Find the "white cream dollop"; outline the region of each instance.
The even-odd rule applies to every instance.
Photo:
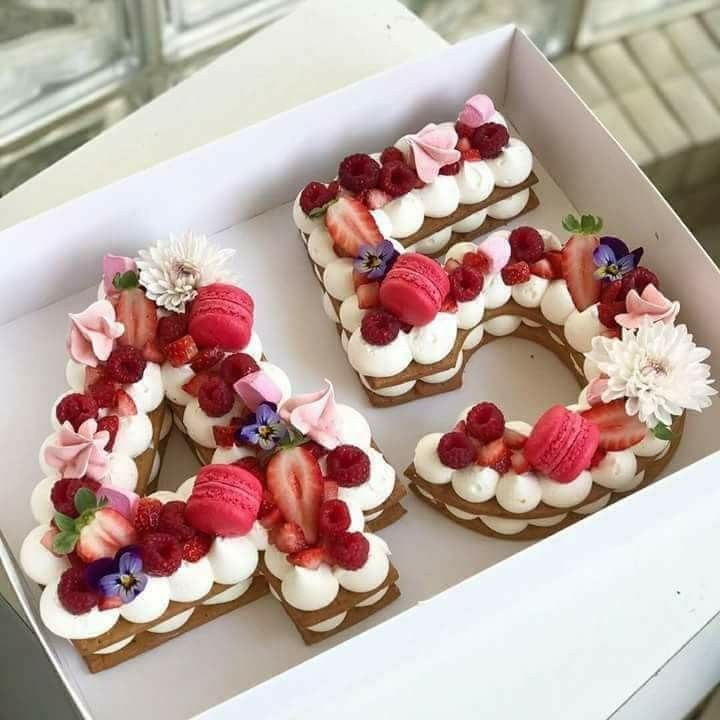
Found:
[[[291,566],[291,569],[282,580],[281,589],[282,596],[291,606],[304,611],[313,611],[328,606],[335,598],[339,590],[339,583],[329,566],[323,563],[316,569],[309,569],[297,566]]]
[[[357,570],[348,570],[338,567],[334,567],[334,574],[342,588],[352,592],[367,592],[377,587],[386,579],[390,567],[388,558],[390,551],[385,541],[378,536],[370,533],[363,533],[369,543],[369,552],[367,560],[363,566]]]
[[[637,461],[635,455],[630,449],[619,451],[609,451],[591,471],[593,482],[613,490],[622,491],[630,489],[634,482],[635,475],[637,471]]]
[[[532,274],[528,281],[512,286],[511,293],[514,300],[520,305],[529,308],[535,308],[540,306],[545,293],[548,288],[549,282],[547,279]]]
[[[413,361],[413,355],[407,338],[407,334],[401,331],[395,339],[389,343],[381,346],[368,343],[362,336],[360,328],[351,334],[347,349],[348,358],[353,368],[363,375],[370,377],[387,377],[395,375],[405,369]]]
[[[583,471],[573,480],[569,483],[560,483],[543,476],[539,476],[539,480],[542,492],[542,501],[549,506],[560,508],[568,508],[583,502],[589,494],[592,488],[592,477],[591,473],[587,471]]]
[[[244,536],[235,537],[215,537],[207,557],[209,561],[215,581],[222,584],[232,585],[240,582],[250,577],[256,568],[258,560],[258,550],[251,540]]]
[[[363,510],[373,509],[385,501],[393,491],[395,484],[395,472],[393,467],[387,463],[381,453],[373,448],[367,448],[366,452],[370,461],[370,474],[367,481],[358,486],[338,488],[338,498],[350,504],[354,504]]]
[[[423,206],[424,215],[428,217],[437,218],[445,217],[455,212],[460,202],[460,195],[457,183],[454,176],[438,175],[434,181],[414,191],[416,195],[420,200]]]
[[[565,322],[564,328],[565,336],[569,344],[576,350],[583,353],[590,351],[592,344],[592,339],[606,330],[605,326],[600,322],[598,312],[598,305],[594,304],[580,312],[574,310],[568,317]]]
[[[114,442],[113,449],[114,453],[127,455],[134,458],[141,454],[151,446],[153,434],[153,428],[152,423],[148,415],[144,413],[136,413],[138,414],[120,417],[119,429]]]
[[[129,622],[138,623],[144,623],[151,622],[164,614],[169,606],[170,598],[170,589],[167,577],[148,576],[148,581],[144,590],[132,602],[120,606],[120,615]]]
[[[558,325],[564,324],[568,317],[575,311],[575,307],[567,287],[567,283],[563,279],[558,279],[550,282],[544,294],[540,305],[541,311],[545,317],[551,322]]]
[[[462,163],[460,170],[455,177],[461,204],[474,204],[484,201],[493,191],[495,184],[494,173],[486,161],[466,161]],[[455,230],[459,232],[467,232],[475,228],[467,230],[462,230],[454,226]]]
[[[391,236],[394,238],[405,238],[412,235],[420,229],[423,224],[425,215],[423,203],[413,190],[397,198],[382,207],[392,226]]]
[[[408,339],[413,359],[420,364],[431,364],[437,362],[447,356],[454,346],[457,335],[457,321],[452,313],[439,312],[432,321],[424,325],[413,327],[408,334]]]
[[[486,161],[493,173],[496,185],[500,187],[512,187],[526,180],[532,170],[533,161],[532,154],[528,146],[521,140],[517,138],[510,138],[509,142],[497,157]]]
[[[213,572],[207,555],[194,562],[182,561],[180,567],[168,578],[170,597],[173,601],[182,602],[193,602],[205,596],[210,590],[213,584]]]
[[[456,494],[468,502],[477,503],[484,502],[491,499],[495,495],[500,475],[492,468],[472,464],[465,468],[453,471],[451,480],[452,486]]]
[[[136,382],[125,386],[126,391],[135,403],[138,413],[149,413],[156,409],[164,399],[165,393],[163,382],[163,373],[160,365],[153,362],[147,362],[142,378]]]
[[[442,433],[430,433],[421,438],[417,444],[415,450],[413,462],[416,470],[420,477],[432,484],[446,484],[452,481],[453,469],[443,464],[439,457],[437,452],[438,444],[443,435]]]
[[[20,562],[26,574],[35,582],[41,585],[48,585],[60,576],[70,565],[68,559],[64,556],[56,556],[41,544],[42,537],[49,531],[50,527],[49,523],[34,527],[24,539],[20,549]]]
[[[496,498],[501,507],[509,512],[519,514],[531,511],[537,507],[542,498],[541,486],[536,475],[530,472],[518,474],[512,472],[504,474],[499,480],[496,491]]]

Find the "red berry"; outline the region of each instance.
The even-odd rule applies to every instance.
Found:
[[[186,541],[182,546],[182,559],[188,562],[197,562],[209,552],[213,539],[212,537],[204,533],[199,532]]]
[[[606,327],[610,329],[617,329],[619,326],[615,319],[616,315],[626,311],[625,302],[623,301],[615,301],[617,302],[600,303],[598,307],[598,317],[601,323]]]
[[[370,473],[370,463],[368,455],[361,449],[352,445],[339,445],[328,454],[326,475],[328,480],[335,482],[342,487],[354,487],[362,484],[368,480]]]
[[[367,312],[363,318],[361,324],[361,335],[367,342],[373,345],[383,346],[388,344],[396,339],[400,331],[400,323],[397,317],[383,309],[374,309]]]
[[[321,507],[318,527],[320,535],[323,537],[329,538],[346,531],[349,528],[351,520],[350,513],[347,504],[339,499],[325,501]]]
[[[465,254],[462,259],[462,264],[465,266],[471,267],[484,275],[489,273],[490,269],[490,260],[484,252],[479,250],[477,251],[470,251]]]
[[[191,368],[196,372],[203,371],[212,368],[224,358],[224,352],[218,347],[204,349],[199,352],[197,356],[190,363]]]
[[[635,289],[638,293],[642,293],[646,286],[650,284],[654,285],[656,289],[659,289],[659,281],[657,276],[647,268],[643,266],[638,266],[632,273]]]
[[[287,561],[291,564],[313,570],[319,568],[322,563],[326,561],[327,557],[326,550],[322,547],[312,547],[292,553],[287,556]]]
[[[558,251],[546,251],[544,257],[553,269],[553,276],[558,278],[563,276],[562,252]]]
[[[369,155],[357,153],[346,157],[340,164],[338,172],[338,178],[341,185],[348,190],[354,193],[360,193],[365,190],[372,188],[377,187],[380,174],[380,165],[372,158]]]
[[[147,363],[141,351],[132,346],[127,345],[118,347],[110,354],[106,365],[108,373],[111,379],[124,384],[131,384],[139,381],[143,376]]]
[[[185,513],[186,503],[182,501],[171,501],[164,504],[161,510],[157,527],[158,531],[172,535],[181,541],[185,541],[191,538],[197,532],[185,521]]]
[[[192,361],[197,356],[199,351],[195,342],[191,335],[185,335],[180,338],[172,342],[166,346],[166,353],[168,361],[175,367],[179,367]]]
[[[331,558],[338,566],[348,570],[356,570],[364,566],[367,561],[369,553],[369,543],[366,537],[360,532],[342,532],[332,538],[329,550]]]
[[[468,466],[475,461],[476,455],[476,450],[471,440],[464,434],[460,432],[451,432],[443,435],[439,441],[437,450],[439,458],[443,464],[454,469],[461,469]]]
[[[603,284],[600,296],[600,303],[612,303],[620,300],[624,300],[626,293],[623,294],[623,281],[620,279]]]
[[[455,124],[455,129],[457,134],[459,138],[472,138],[475,128],[468,125],[457,120]]]
[[[231,386],[239,379],[249,374],[259,370],[259,366],[255,360],[249,355],[244,353],[235,353],[224,358],[220,366],[220,373],[223,379]]]
[[[74,429],[78,430],[82,423],[89,419],[93,419],[97,418],[98,408],[97,404],[93,398],[87,394],[77,393],[71,393],[63,398],[58,404],[56,408],[56,415],[58,422],[62,425],[68,420]]]
[[[258,519],[262,519],[275,511],[277,507],[274,497],[270,491],[266,488],[264,488],[262,497],[258,513]]]
[[[328,450],[317,442],[311,440],[305,443],[304,442],[304,447],[317,459],[321,458],[328,454]]]
[[[298,524],[291,522],[286,522],[281,525],[272,529],[269,534],[269,542],[282,552],[289,553],[296,552],[308,546],[302,529]]]
[[[531,275],[528,263],[524,261],[519,261],[505,266],[502,270],[501,275],[504,283],[509,286],[526,282],[530,279]]]
[[[510,451],[503,438],[499,438],[482,446],[478,453],[477,464],[490,467],[496,470],[501,475],[507,472],[511,466],[511,460]]]
[[[299,203],[301,208],[306,215],[312,215],[314,210],[318,210],[334,199],[336,193],[320,182],[313,181],[306,185],[301,193]]]
[[[362,192],[360,199],[370,210],[379,209],[383,207],[393,199],[384,191],[378,188],[372,188]]]
[[[456,145],[456,149],[461,152],[461,156],[464,156],[464,153],[472,149],[470,138],[466,137],[461,137],[458,141]],[[475,151],[479,155],[479,151]]]
[[[467,431],[471,435],[484,443],[490,442],[503,436],[505,428],[505,420],[503,414],[495,404],[487,402],[483,402],[474,406],[469,412],[467,416]]]
[[[472,143],[473,147],[479,150],[483,159],[489,159],[497,157],[510,140],[507,128],[501,124],[489,122],[482,125],[475,130],[472,137]]]
[[[464,149],[461,152],[462,161],[466,162],[475,162],[480,161],[484,158],[481,153],[478,149],[470,147],[472,148]]]
[[[100,380],[88,386],[86,391],[95,401],[98,407],[103,408],[113,407],[115,398],[115,392],[117,387],[114,382],[107,380]]]
[[[131,396],[124,390],[118,389],[115,393],[115,397],[113,407],[118,416],[128,416],[137,414],[137,408],[135,403]]]
[[[212,376],[210,372],[200,371],[191,377],[187,382],[182,385],[183,390],[194,397],[198,397],[200,389],[205,382]]]
[[[138,535],[142,535],[147,532],[158,529],[159,520],[163,505],[160,501],[154,498],[144,497],[139,499],[136,506],[135,515],[133,523]]]
[[[456,301],[461,302],[467,302],[473,300],[478,297],[483,288],[484,282],[484,277],[482,273],[472,267],[465,265],[461,265],[455,269],[449,275],[451,291]]]
[[[234,394],[231,386],[220,377],[216,376],[212,376],[207,379],[200,388],[198,395],[198,401],[201,408],[209,417],[221,417],[227,413],[232,409],[234,402]]]
[[[595,452],[591,459],[589,467],[593,468],[600,464],[606,455],[606,451],[602,450],[603,449],[598,448]]]
[[[107,431],[109,434],[109,439],[104,448],[106,451],[111,452],[113,448],[116,437],[119,430],[120,422],[118,415],[108,415],[98,420],[97,431]]]
[[[442,166],[439,171],[439,174],[444,175],[455,175],[459,173],[461,166],[460,160],[457,162]]]
[[[398,197],[411,191],[415,186],[417,179],[416,173],[404,162],[393,160],[384,165],[380,171],[379,184],[380,188],[393,197]]]
[[[73,518],[77,517],[78,513],[74,504],[74,498],[77,491],[81,488],[87,488],[94,492],[100,488],[100,484],[98,481],[85,477],[76,479],[74,478],[62,478],[56,481],[52,486],[50,496],[54,509],[58,512]]]
[[[212,429],[215,442],[218,447],[227,448],[232,447],[235,443],[235,437],[238,427],[233,425],[225,426],[215,425]]]
[[[158,321],[157,332],[157,339],[160,345],[164,346],[181,338],[187,333],[187,325],[188,319],[186,314],[172,313],[171,314],[160,318]]]
[[[504,433],[503,438],[506,446],[511,449],[519,449],[523,448],[527,441],[527,436],[510,429],[506,429]]]
[[[99,596],[90,586],[87,581],[84,569],[71,567],[63,572],[57,587],[58,599],[65,610],[74,615],[80,615],[90,611],[98,604]]]
[[[236,466],[241,467],[256,476],[263,486],[266,484],[266,477],[264,469],[256,457],[252,456],[248,456],[236,460],[231,464]]]
[[[535,228],[524,226],[515,229],[510,233],[509,241],[513,257],[519,261],[525,261],[528,263],[534,263],[542,258],[544,251],[544,242],[541,235]]]
[[[140,542],[140,548],[143,565],[143,569],[147,574],[157,576],[170,576],[180,567],[182,559],[182,548],[179,542],[173,535],[161,532],[151,532],[143,535]]]
[[[382,151],[380,159],[381,165],[384,165],[392,161],[406,162],[403,154],[397,147],[391,146],[387,147]]]

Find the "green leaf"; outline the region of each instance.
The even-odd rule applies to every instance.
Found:
[[[314,218],[324,215],[329,207],[336,202],[337,202],[337,198],[333,198],[323,205],[312,209],[309,214],[309,217]]]
[[[60,512],[56,512],[54,515],[54,522],[60,531],[71,532],[75,532],[75,520],[72,518]]]
[[[139,276],[135,271],[129,270],[123,273],[116,273],[113,279],[112,283],[115,288],[119,290],[127,290],[135,288],[139,286]]]
[[[77,533],[65,532],[61,532],[54,537],[52,546],[53,552],[59,555],[63,555],[68,554],[73,551],[79,536]]]
[[[575,216],[571,214],[569,214],[563,218],[562,223],[564,229],[570,232],[577,232],[580,228],[580,224]]]
[[[663,423],[658,423],[652,430],[653,435],[657,438],[663,440],[671,440],[676,436],[669,427]]]
[[[97,507],[97,499],[93,492],[87,488],[83,487],[76,491],[74,499],[74,505],[79,514],[82,514],[86,511]]]

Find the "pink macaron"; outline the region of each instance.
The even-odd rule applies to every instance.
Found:
[[[398,258],[381,284],[379,295],[381,305],[398,317],[401,322],[416,326],[424,325],[432,321],[439,311],[450,289],[448,276],[444,269],[435,261],[419,253],[406,253]]]
[[[250,531],[257,517],[262,496],[262,485],[256,476],[244,468],[234,465],[207,465],[198,472],[192,492],[187,502],[185,514],[188,523],[199,531],[222,537],[244,535]]]
[[[551,479],[561,483],[571,483],[580,473],[588,468],[599,444],[599,429],[595,424],[562,406],[556,405],[547,410],[536,423],[524,447],[524,453],[527,460],[531,465]]]
[[[237,286],[220,283],[215,283],[200,288],[192,304],[189,315],[188,330],[199,348],[219,347],[227,351],[235,351],[243,349],[249,342],[253,325],[254,304],[250,295]]]

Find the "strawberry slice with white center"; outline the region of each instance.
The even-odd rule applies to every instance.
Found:
[[[350,257],[357,257],[361,248],[366,245],[377,246],[382,242],[383,238],[372,215],[366,206],[359,200],[348,197],[341,197],[330,205],[325,214],[325,223],[328,231],[335,245],[342,250]]]
[[[79,537],[75,547],[75,552],[84,562],[89,563],[103,557],[113,557],[118,550],[137,541],[137,536],[134,528],[130,521],[117,511],[111,508],[101,508],[95,512],[92,520],[80,530]]]
[[[114,409],[116,414],[121,417],[124,417],[137,414],[136,404],[130,395],[124,389],[118,389],[115,393]]]
[[[600,243],[598,233],[602,226],[602,220],[589,215],[583,215],[580,221],[570,215],[563,219],[563,226],[574,233],[563,248],[561,262],[563,276],[566,281],[570,295],[577,310],[582,311],[596,303],[600,299],[601,285],[600,279],[595,276],[596,265],[593,259],[593,253]]]
[[[637,416],[629,416],[625,411],[625,399],[618,399],[609,403],[596,405],[580,413],[585,419],[597,425],[600,431],[599,446],[604,451],[618,451],[626,449],[642,441],[648,430],[647,426],[640,421]]]
[[[553,279],[556,277],[554,268],[550,261],[544,257],[539,260],[531,264],[530,267],[531,274],[546,279]]]
[[[155,340],[158,322],[156,305],[146,297],[143,289],[137,288],[122,290],[114,302],[116,311],[116,320],[123,323],[125,327],[124,333],[118,340],[119,345],[131,345],[142,350]]]
[[[291,564],[309,569],[315,569],[319,568],[322,562],[326,561],[326,550],[322,547],[304,549],[288,555],[287,559]]]
[[[287,521],[296,523],[302,530],[307,543],[312,544],[317,540],[319,514],[324,495],[324,484],[321,470],[317,460],[311,452],[302,446],[279,450],[271,459],[267,467],[267,485],[274,498],[279,509]]]

